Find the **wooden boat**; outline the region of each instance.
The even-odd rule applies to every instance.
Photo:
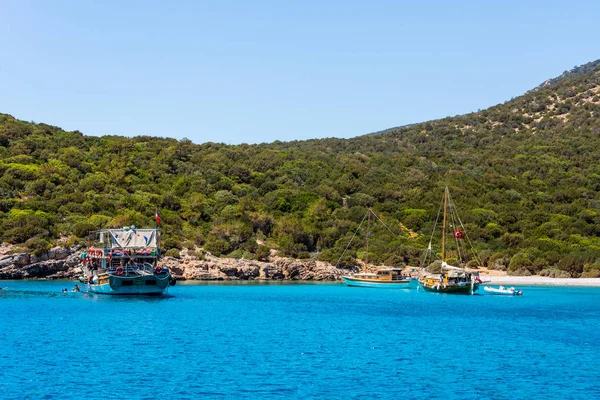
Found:
[[[354,274],[350,276],[341,276],[347,286],[362,287],[389,288],[409,288],[416,287],[416,280],[408,275],[404,275],[402,268],[382,268],[373,273],[363,272]]]
[[[453,266],[446,264],[446,230],[448,226],[447,216],[448,212],[452,213],[452,221],[460,223],[462,230],[458,229],[453,229],[453,235],[456,240],[457,249],[456,255],[466,255],[466,251],[458,249],[462,241],[468,239],[461,221],[456,212],[456,210],[450,200],[449,191],[446,186],[444,193],[443,202],[443,219],[442,232],[441,255],[441,272],[438,274],[423,274],[419,279],[419,283],[422,288],[427,291],[454,294],[472,294],[477,291],[481,282],[478,271]],[[430,241],[423,265],[426,265],[427,255],[432,253],[432,243]]]
[[[513,287],[507,288],[503,286],[500,286],[497,288],[486,286],[485,285],[484,289],[486,293],[497,295],[506,295],[517,296],[522,295],[522,290],[518,290]]]
[[[174,286],[175,280],[167,267],[159,264],[160,252],[158,245],[160,233],[159,229],[138,229],[134,226],[118,229],[108,229],[92,233],[91,241],[96,243],[90,246],[83,252],[81,261],[83,273],[82,282],[87,284],[88,291],[94,293],[116,295],[160,295],[167,291],[169,286]]]
[[[475,272],[464,269],[445,266],[441,274],[435,274],[425,275],[419,278],[419,283],[424,290],[435,292],[458,294],[473,294],[479,287],[480,282]]]
[[[356,287],[385,288],[390,289],[413,288],[417,287],[416,279],[412,278],[408,273],[404,273],[402,268],[382,267],[373,272],[369,272],[365,271],[341,277],[347,286]],[[369,209],[366,216],[367,220],[366,249],[365,263],[363,269],[368,265],[368,241],[370,226],[370,217],[373,212]]]

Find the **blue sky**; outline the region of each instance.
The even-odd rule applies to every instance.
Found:
[[[191,139],[194,143],[219,142],[230,144],[299,140],[328,137],[348,138],[396,126],[475,111],[511,99],[572,67],[600,58],[597,24],[600,2],[592,1],[321,1],[75,1],[0,1],[0,111],[28,121],[44,122],[95,136],[117,134],[126,136],[147,135]]]

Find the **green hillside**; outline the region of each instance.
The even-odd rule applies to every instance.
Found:
[[[82,240],[90,230],[108,226],[151,226],[156,208],[161,216],[165,247],[170,255],[177,255],[179,249],[201,247],[214,254],[248,258],[265,258],[271,248],[293,257],[337,261],[370,206],[394,234],[381,224],[373,224],[369,261],[389,265],[416,264],[427,246],[444,187],[448,185],[470,236],[486,266],[507,269],[513,273],[561,273],[573,276],[600,276],[600,62],[583,69],[566,74],[515,99],[480,112],[398,128],[350,139],[327,139],[255,145],[194,144],[188,140],[142,137],[89,137],[44,124],[27,123],[0,113],[0,241],[18,244],[40,253],[60,239],[71,244]],[[364,255],[363,244],[355,239],[341,265]],[[409,230],[419,233],[417,238],[409,237]]]

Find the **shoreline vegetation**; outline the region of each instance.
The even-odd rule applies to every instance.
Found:
[[[163,255],[182,260],[185,251],[203,261],[207,255],[248,262],[249,269],[237,268],[235,260],[213,272],[210,263],[203,264],[219,277],[285,279],[333,279],[324,265],[338,265],[348,272],[368,255],[369,264],[396,267],[419,265],[433,238],[440,210],[440,195],[447,186],[459,204],[458,219],[448,221],[474,249],[479,259],[463,259],[457,247],[446,249],[445,260],[449,265],[481,266],[519,276],[547,276],[551,278],[600,278],[600,167],[597,162],[600,145],[600,59],[574,69],[512,100],[472,113],[390,129],[382,133],[345,139],[331,138],[232,146],[221,143],[196,144],[187,139],[108,136],[94,137],[42,123],[26,122],[0,112],[0,242],[17,246],[23,257],[19,265],[37,265],[41,270],[29,274],[54,275],[47,268],[61,268],[63,254],[42,259],[56,248],[82,246],[91,231],[108,228],[159,226]],[[361,239],[370,224],[362,225],[369,209],[379,222],[370,226],[368,250]],[[298,261],[272,261],[274,251],[279,256]],[[6,262],[0,253],[0,280]],[[32,261],[26,251],[47,264]]]
[[[297,281],[332,282],[341,281],[341,275],[358,271],[360,267],[356,265],[355,269],[337,268],[328,262],[313,260],[302,260],[282,257],[272,254],[268,261],[262,261],[217,257],[207,254],[201,259],[183,251],[180,258],[164,257],[162,264],[170,268],[177,279],[193,282],[222,281]],[[79,262],[81,251],[80,247],[66,248],[55,248],[41,256],[10,252],[10,247],[0,247],[0,280],[77,280],[81,275],[81,268]],[[549,277],[537,275],[523,276],[508,275],[506,271],[483,268],[479,268],[480,275],[485,285],[532,286],[575,286],[600,287],[600,278],[565,278]],[[407,266],[406,270],[416,276],[420,268]],[[375,270],[377,266],[369,265],[369,269]]]
[[[493,286],[491,285],[520,286],[575,286],[596,287],[600,287],[600,278],[554,278],[535,275],[537,276],[499,276],[481,275],[484,285]]]

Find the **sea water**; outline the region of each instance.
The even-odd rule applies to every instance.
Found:
[[[600,397],[600,288],[523,287],[523,297],[485,295],[447,295],[414,290],[351,288],[338,284],[178,284],[164,297],[117,297],[60,291],[63,287],[73,288],[74,282],[30,282],[0,281],[0,386],[0,398],[37,399],[194,399],[206,398],[251,399],[390,399],[409,398],[458,399],[591,399]]]

